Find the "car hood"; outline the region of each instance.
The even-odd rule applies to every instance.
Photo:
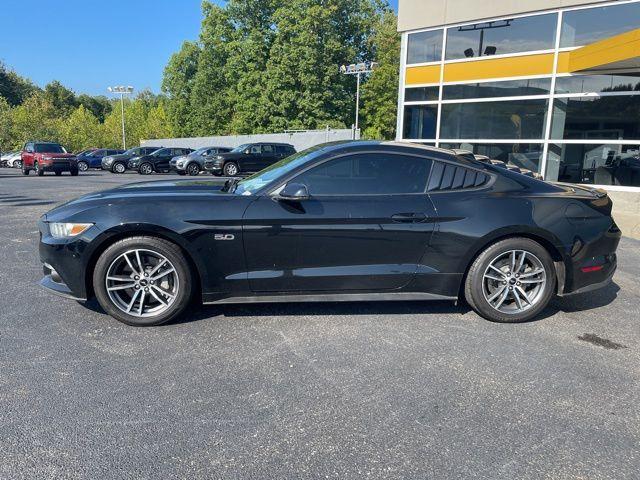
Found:
[[[193,197],[206,197],[207,201],[220,200],[230,201],[243,199],[246,201],[247,197],[230,194],[222,190],[225,183],[225,179],[178,179],[136,183],[125,185],[111,189],[84,195],[54,208],[45,214],[44,219],[48,221],[54,221],[71,220],[73,216],[92,209],[110,207],[116,205],[120,208],[126,208],[126,204],[134,201],[139,203],[145,201],[155,204],[163,201],[170,201],[178,198]]]
[[[77,157],[73,154],[67,153],[41,153],[42,157],[59,158],[75,158]]]

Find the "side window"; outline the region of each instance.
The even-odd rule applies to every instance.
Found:
[[[259,145],[254,145],[250,146],[249,150],[251,154],[260,154],[261,152],[261,146]]]
[[[262,145],[262,153],[265,154],[273,154],[274,152],[274,146],[272,145]]]
[[[362,195],[385,194],[408,194],[425,192],[428,177],[432,161],[426,158],[391,154],[358,154],[344,157],[326,162],[311,169],[295,178],[294,182],[306,184],[310,195]]]

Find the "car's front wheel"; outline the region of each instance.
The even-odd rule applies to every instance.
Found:
[[[41,168],[40,167],[38,161],[34,162],[34,169],[37,175],[39,176],[43,176],[44,174],[44,170]]]
[[[158,325],[168,322],[183,313],[191,299],[193,282],[191,269],[180,249],[172,243],[162,239],[146,236],[139,236],[120,240],[112,245],[101,255],[96,264],[93,275],[93,286],[98,301],[107,313],[123,323],[135,326],[147,326]]]
[[[21,169],[23,175],[27,176],[29,175],[31,170],[29,168],[25,168],[24,165]]]
[[[199,174],[200,170],[199,165],[196,163],[192,163],[190,164],[189,164],[186,171],[191,176],[196,176]]]
[[[223,172],[225,176],[234,176],[238,175],[239,171],[239,169],[238,165],[234,162],[228,162],[226,163],[225,163],[223,168]]]
[[[543,246],[529,238],[508,238],[489,246],[475,259],[468,272],[465,283],[465,297],[470,306],[481,316],[492,321],[508,323],[522,322],[532,319],[545,308],[554,294],[556,283],[556,276],[552,258]]]
[[[83,161],[79,161],[77,164],[78,170],[84,172],[88,170],[89,168],[89,166],[87,162]]]
[[[152,173],[153,173],[153,168],[151,164],[149,163],[144,163],[140,165],[138,172],[143,175],[148,175]]]
[[[119,162],[116,162],[112,167],[112,173],[121,174],[125,172],[126,171],[126,167],[123,163]]]

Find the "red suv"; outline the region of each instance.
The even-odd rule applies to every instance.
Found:
[[[30,141],[25,144],[21,153],[23,175],[29,175],[32,169],[37,175],[42,176],[47,171],[53,171],[56,175],[60,175],[65,171],[69,171],[72,176],[78,176],[78,168],[76,156],[67,152],[60,144],[49,142]]]

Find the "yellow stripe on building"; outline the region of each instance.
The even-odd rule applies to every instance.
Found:
[[[429,65],[431,66],[426,66],[406,67],[405,83],[408,85],[412,85],[438,83],[440,82],[441,66],[439,65]]]
[[[445,65],[444,78],[444,82],[457,82],[498,78],[540,75],[551,74],[553,70],[554,54],[549,53],[545,54],[529,55],[501,58],[485,59],[481,60],[450,63]]]

